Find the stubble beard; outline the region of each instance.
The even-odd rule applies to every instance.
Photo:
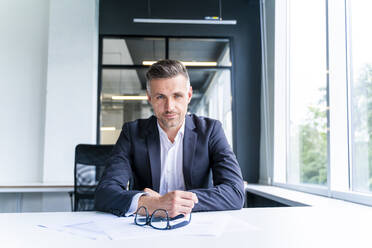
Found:
[[[176,117],[172,119],[168,119],[164,117],[160,119],[160,122],[163,124],[164,128],[169,129],[176,128],[180,126],[182,122],[182,118],[181,118],[180,114],[176,114]]]

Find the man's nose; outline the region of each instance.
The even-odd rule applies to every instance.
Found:
[[[174,109],[175,101],[174,103],[173,99],[169,98],[166,102],[166,110],[168,111],[172,111]]]

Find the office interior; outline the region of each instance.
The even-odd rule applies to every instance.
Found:
[[[361,51],[372,38],[367,35],[362,43],[359,25],[366,28],[367,23],[360,20],[370,18],[363,10],[363,3],[351,0],[344,1],[246,0],[210,0],[196,1],[143,0],[133,1],[101,0],[76,1],[70,0],[2,0],[0,4],[0,29],[3,37],[0,41],[0,56],[2,120],[0,124],[0,213],[30,212],[67,212],[73,210],[74,167],[75,147],[79,144],[114,144],[119,136],[123,123],[152,115],[152,110],[146,100],[146,70],[152,62],[165,58],[181,60],[186,63],[194,93],[188,112],[220,120],[242,170],[243,179],[247,182],[246,208],[312,206],[314,197],[366,206],[372,205],[372,169],[369,113],[372,54],[368,51]],[[139,17],[150,22],[136,22]],[[222,22],[209,24],[205,21]]]

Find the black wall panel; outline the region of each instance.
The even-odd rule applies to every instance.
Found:
[[[133,23],[133,18],[166,18],[189,19],[202,19],[206,16],[219,16],[218,0],[202,0],[135,0],[101,0],[99,14],[99,35],[167,36],[196,37],[227,37],[231,39],[232,59],[233,67],[232,74],[233,114],[234,142],[233,146],[242,170],[244,179],[251,183],[257,183],[259,175],[260,120],[260,96],[261,62],[259,0],[222,0],[222,16],[224,20],[237,20],[237,25],[211,25],[177,24],[147,24]]]

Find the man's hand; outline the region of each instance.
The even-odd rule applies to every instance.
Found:
[[[198,203],[198,200],[196,194],[189,192],[176,190],[168,193],[160,197],[160,203],[162,207],[160,208],[163,208],[167,210],[170,217],[174,217],[180,214],[185,214],[183,215],[189,214],[192,210],[194,206],[194,204]]]
[[[189,214],[192,210],[194,206],[198,201],[196,194],[191,192],[183,191],[178,190],[170,192],[162,196],[156,192],[150,189],[146,188],[144,191],[149,194],[140,197],[138,203],[138,207],[144,206],[148,209],[150,216],[154,210],[159,209],[164,209],[168,211],[169,217],[174,217],[180,214],[185,214],[183,215]],[[139,214],[144,214],[143,212]]]

